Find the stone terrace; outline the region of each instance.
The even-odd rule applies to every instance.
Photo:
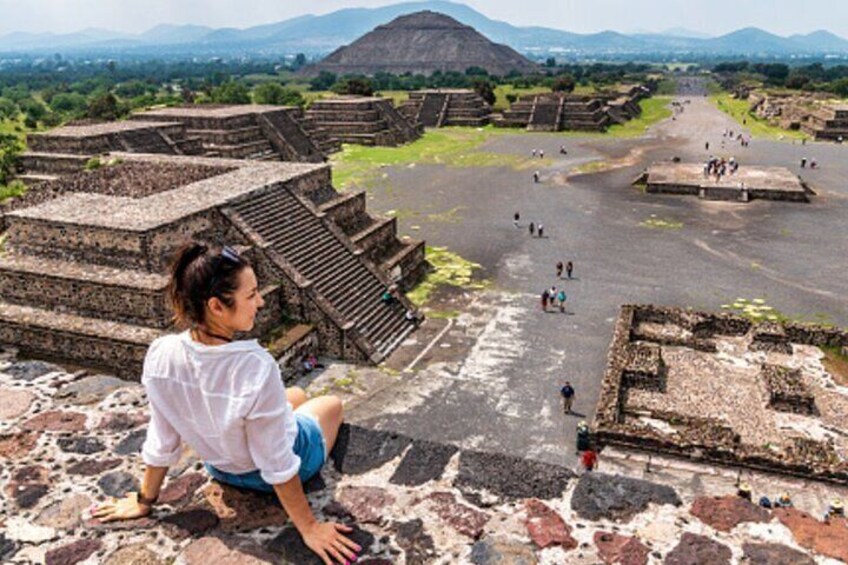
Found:
[[[329,137],[326,131],[304,115],[300,108],[265,105],[190,105],[150,110],[133,115],[133,120],[177,122],[183,124],[190,135],[200,139],[205,155],[215,157],[314,162],[321,162],[331,153],[339,150],[339,143]]]
[[[104,366],[123,377],[136,378],[148,343],[170,327],[170,313],[164,299],[166,266],[174,249],[189,237],[238,245],[254,262],[267,304],[254,332],[259,337],[275,336],[285,316],[316,327],[321,349],[332,356],[358,361],[381,361],[415,326],[403,316],[412,306],[403,298],[393,306],[381,303],[380,296],[393,277],[402,284],[411,284],[425,269],[423,242],[401,241],[396,236],[394,220],[375,220],[364,209],[364,195],[339,195],[332,189],[328,165],[236,161],[220,159],[120,154],[119,163],[65,178],[50,189],[50,198],[5,214],[7,253],[0,257],[0,342],[16,344],[37,355],[66,359],[88,365]]]
[[[844,419],[848,409],[848,389],[839,385],[823,366],[821,346],[844,347],[848,342],[848,332],[829,328],[784,323],[786,348],[773,341],[758,343],[758,326],[743,317],[726,314],[718,315],[654,306],[623,306],[619,315],[594,423],[601,442],[743,466],[848,484],[848,428]],[[662,380],[663,387],[648,387],[630,383],[626,377],[633,358],[632,349],[658,345],[662,362],[645,364],[647,370],[655,370],[654,380]]]
[[[742,561],[774,565],[808,565],[848,560],[848,527],[843,519],[823,523],[803,510],[819,512],[818,508],[766,510],[732,495],[733,481],[704,478],[716,488],[709,496],[690,487],[695,481],[682,479],[676,487],[607,472],[602,458],[601,471],[577,477],[568,469],[507,456],[485,453],[347,425],[320,476],[304,485],[317,518],[340,521],[354,527],[353,539],[363,547],[358,564],[496,564],[693,563],[728,564]],[[119,497],[139,487],[143,466],[139,451],[146,434],[147,403],[141,386],[105,376],[66,372],[42,362],[22,361],[10,351],[0,353],[0,544],[0,560],[6,563],[45,563],[49,565],[85,563],[128,564],[287,563],[305,565],[321,563],[307,550],[274,497],[242,491],[211,481],[194,452],[186,447],[179,462],[170,469],[154,514],[139,520],[103,524],[91,519],[87,508],[109,496]],[[791,491],[802,507],[804,493]]]
[[[389,99],[374,97],[344,96],[343,97],[315,100],[306,112],[306,117],[312,120],[320,127],[324,128],[330,136],[344,143],[353,143],[374,146],[396,146],[411,142],[419,138],[421,134],[421,127],[396,110]]]
[[[555,93],[524,95],[492,123],[498,127],[518,127],[525,128],[529,131],[557,131],[568,130],[591,131],[604,131],[611,122],[611,118],[607,108],[601,98]]]
[[[815,194],[800,177],[783,167],[762,167],[740,166],[736,173],[724,175],[717,182],[715,176],[705,177],[703,164],[691,163],[653,163],[636,183],[645,183],[647,192],[654,193],[692,195],[711,200],[748,201],[758,199],[798,202],[809,202],[809,196]]]
[[[199,154],[202,150],[198,139],[189,135],[181,123],[145,121],[132,121],[99,123],[84,125],[68,125],[43,133],[28,134],[28,151],[22,156],[21,163],[24,173],[20,178],[29,184],[34,184],[48,180],[55,180],[58,176],[81,171],[90,158],[113,151],[124,151],[136,153],[147,153],[189,155]]]
[[[397,109],[413,123],[420,123],[425,127],[461,126],[482,127],[489,123],[491,108],[475,91],[468,89],[437,89],[411,92],[409,100]]]

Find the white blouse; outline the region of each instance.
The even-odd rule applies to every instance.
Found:
[[[147,465],[165,467],[177,463],[181,453],[181,440],[185,441],[204,461],[222,471],[239,474],[259,470],[263,479],[271,485],[285,483],[299,472],[300,459],[293,451],[297,428],[292,407],[288,402],[278,366],[271,355],[254,340],[234,342],[217,346],[209,346],[196,342],[186,332],[164,336],[152,342],[145,359],[142,379],[149,401],[151,416],[141,456]]]

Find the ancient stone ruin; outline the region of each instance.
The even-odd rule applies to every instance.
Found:
[[[339,149],[339,142],[328,137],[324,131],[304,116],[301,108],[248,105],[229,106],[198,105],[152,110],[135,114],[127,121],[65,126],[43,133],[30,134],[27,140],[29,150],[22,156],[23,180],[29,184],[55,179],[60,175],[81,171],[90,159],[112,151],[122,152],[204,156],[241,159],[322,162],[330,153]]]
[[[396,146],[411,142],[419,138],[422,132],[418,124],[408,119],[395,108],[389,99],[377,97],[343,96],[339,97],[317,100],[307,110],[306,117],[323,129],[333,138],[345,143],[352,143],[373,146]]]
[[[184,123],[189,135],[200,139],[206,156],[214,157],[316,162],[324,161],[330,154],[340,149],[340,144],[310,119],[306,118],[302,109],[294,106],[246,105],[191,105],[151,110],[133,115],[133,119]]]
[[[705,173],[705,164],[695,163],[655,162],[633,182],[637,185],[644,185],[647,193],[689,195],[708,200],[720,200],[746,202],[756,199],[796,202],[808,202],[815,193],[800,177],[783,167],[765,167],[741,166],[733,174],[726,174],[718,178],[714,175]]]
[[[848,106],[830,99],[830,95],[826,93],[809,93],[801,94],[777,92],[753,92],[745,91],[736,93],[737,98],[747,99],[750,105],[750,109],[756,116],[784,129],[802,131],[817,141],[844,141],[848,136]]]
[[[848,389],[838,384],[822,363],[823,347],[842,348],[848,341],[848,332],[836,328],[770,321],[761,325],[739,315],[706,313],[674,308],[647,305],[622,307],[616,325],[594,423],[598,442],[663,453],[841,483],[848,483],[848,428],[844,415],[848,405]],[[751,347],[763,335],[759,330],[764,327],[768,335],[775,335],[774,325],[780,325],[790,349]],[[661,387],[657,385],[659,375],[663,375]]]
[[[388,355],[417,324],[406,315],[415,308],[403,297],[389,305],[380,298],[390,284],[411,285],[425,269],[423,242],[397,238],[395,219],[376,219],[365,211],[365,193],[339,194],[332,187],[329,165],[111,153],[110,163],[96,170],[68,175],[43,184],[14,201],[4,216],[6,227],[5,253],[0,258],[0,342],[14,345],[28,353],[106,368],[125,378],[137,378],[149,342],[170,329],[171,316],[165,297],[167,265],[174,249],[190,238],[235,245],[254,262],[266,303],[253,334],[267,342],[280,337],[287,347],[297,345],[285,337],[294,324],[313,326],[322,352],[338,358],[375,363]],[[313,337],[299,329],[304,339]]]
[[[487,125],[490,119],[491,108],[475,91],[468,89],[437,89],[410,92],[408,101],[398,108],[399,112],[406,116],[412,123],[419,123],[425,127],[430,128],[449,126],[458,126],[481,127]]]
[[[588,131],[604,131],[610,124],[623,123],[640,115],[641,109],[638,102],[651,93],[648,89],[640,85],[636,85],[623,88],[619,91],[591,96],[569,94],[556,92],[524,95],[511,105],[510,109],[503,112],[502,116],[496,117],[493,122],[496,127],[514,127],[525,128],[529,131],[560,131],[565,130]]]
[[[423,11],[400,16],[385,25],[381,25],[350,44],[338,49],[316,64],[305,67],[301,72],[306,75],[316,75],[324,70],[338,75],[355,74],[373,75],[378,72],[423,74],[428,75],[436,71],[464,73],[469,67],[480,67],[494,75],[503,76],[511,72],[530,73],[538,70],[537,65],[508,46],[494,43],[472,28],[444,14],[430,11]]]
[[[810,113],[806,122],[802,126],[803,131],[809,134],[816,140],[827,140],[832,141],[848,139],[848,105],[840,104],[842,105],[829,105]]]

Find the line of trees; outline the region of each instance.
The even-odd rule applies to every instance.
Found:
[[[782,63],[754,63],[746,61],[721,62],[713,67],[713,71],[723,77],[723,83],[730,88],[742,83],[750,81],[762,82],[768,86],[786,88],[796,90],[829,92],[841,97],[848,97],[848,65],[825,66],[821,63],[814,63],[806,65],[792,66]]]

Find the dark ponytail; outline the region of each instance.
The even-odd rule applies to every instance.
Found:
[[[181,328],[193,327],[204,324],[206,303],[211,297],[216,297],[229,308],[235,304],[232,295],[238,287],[238,278],[242,270],[250,266],[249,261],[228,247],[211,248],[203,243],[192,242],[183,246],[176,252],[171,268],[171,274],[167,292],[174,314],[174,323]]]

